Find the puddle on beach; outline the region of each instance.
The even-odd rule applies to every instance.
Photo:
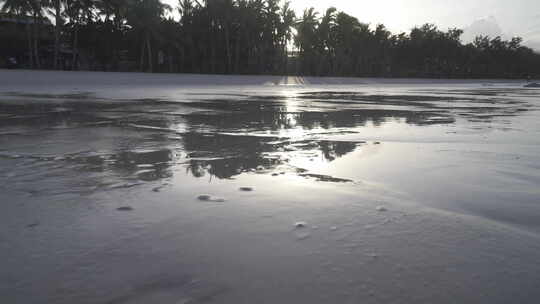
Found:
[[[259,93],[255,87],[189,92],[178,97],[108,98],[92,92],[25,93],[5,90],[0,97],[0,183],[3,230],[0,234],[0,249],[8,269],[0,278],[0,297],[26,303],[242,303],[256,298],[260,303],[351,303],[360,299],[365,304],[397,301],[452,303],[456,299],[481,303],[497,303],[507,291],[517,303],[534,303],[529,298],[515,294],[519,285],[538,298],[538,245],[530,245],[540,231],[540,122],[538,118],[539,90],[521,88],[400,86],[383,88],[343,85],[330,88],[323,86],[279,87]],[[497,240],[507,241],[507,246],[497,246]],[[32,290],[23,297],[22,290]]]

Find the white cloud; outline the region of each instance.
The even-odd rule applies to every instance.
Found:
[[[469,26],[464,28],[464,33],[462,37],[462,41],[466,43],[473,42],[474,38],[481,35],[488,36],[492,38],[499,36],[504,37],[502,38],[507,38],[507,35],[503,31],[500,26],[495,17],[491,16],[490,17],[481,19],[475,21]]]

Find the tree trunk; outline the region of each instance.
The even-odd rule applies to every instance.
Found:
[[[213,73],[213,75],[216,71],[216,50],[214,32],[215,31],[211,30],[211,69],[211,73]]]
[[[74,31],[73,35],[74,37],[72,52],[72,70],[77,70],[78,68],[77,62],[78,60],[78,25],[77,21],[74,25]]]
[[[285,41],[283,49],[284,51],[284,75],[287,76],[288,76],[288,53],[286,43]]]
[[[62,21],[60,16],[61,12],[60,0],[55,0],[55,40],[54,59],[53,68],[56,69],[58,68],[59,57],[60,41],[61,26]]]
[[[227,65],[226,71],[229,75],[231,73],[232,59],[231,60],[232,54],[231,56],[230,41],[229,28],[228,21],[227,24],[225,26],[225,33],[226,47]]]
[[[140,64],[140,72],[144,72],[144,57],[146,46],[145,47],[146,42],[144,39],[141,45],[141,49]]]
[[[27,23],[26,26],[27,35],[28,49],[28,53],[30,68],[33,69],[34,67],[34,62],[32,37],[32,29],[30,23]]]
[[[36,68],[40,68],[39,47],[39,20],[39,16],[36,11],[35,13],[34,11],[34,35],[33,40],[34,48],[33,53],[34,51],[34,60]]]
[[[180,57],[181,55],[180,59],[179,68],[180,70],[178,71],[182,73],[186,71],[185,61],[185,47],[183,47],[181,48]],[[193,59],[192,60],[193,62]]]
[[[240,45],[241,41],[239,36],[236,40],[235,53],[235,73],[240,74],[239,64],[240,56]]]
[[[150,38],[150,34],[148,33],[147,32],[146,41],[148,52],[148,56],[149,72],[153,73],[153,65],[152,58],[153,60],[152,53]]]

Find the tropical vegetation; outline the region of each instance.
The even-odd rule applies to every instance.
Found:
[[[356,18],[332,7],[322,14],[311,7],[297,16],[288,3],[278,0],[179,0],[175,8],[156,0],[0,0],[1,15],[0,22],[0,57],[15,57],[28,68],[88,70],[240,74],[281,74],[335,76],[422,77],[500,77],[511,78],[540,76],[540,55],[522,44],[522,39],[518,37],[507,40],[497,37],[480,36],[470,43],[461,42],[462,30],[454,28],[445,31],[432,24],[416,27],[407,33],[391,33],[383,24],[373,25],[363,23]],[[17,22],[1,22],[9,19]]]

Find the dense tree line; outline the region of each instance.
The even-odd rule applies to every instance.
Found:
[[[175,8],[153,0],[0,0],[1,11],[24,22],[24,32],[18,38],[19,44],[24,46],[28,66],[34,68],[110,70],[127,70],[175,72],[255,74],[289,74],[343,76],[428,77],[521,77],[540,75],[540,55],[521,45],[521,37],[506,41],[498,37],[477,37],[473,43],[463,44],[460,39],[462,31],[458,29],[440,30],[435,25],[427,24],[413,29],[408,33],[393,34],[382,25],[372,27],[345,13],[331,8],[321,15],[312,8],[305,10],[301,16],[296,16],[289,3],[278,0],[180,0]],[[4,39],[11,39],[16,46],[16,37],[0,32]],[[53,50],[45,55],[47,49]]]
[[[522,39],[517,37],[505,42],[499,37],[491,38],[484,36],[477,37],[473,43],[463,44],[459,38],[464,32],[459,29],[440,30],[434,25],[428,24],[412,29],[409,34],[401,33],[395,36],[387,30],[384,25],[378,25],[373,29],[367,24],[361,23],[354,17],[330,7],[321,17],[312,9],[306,10],[297,24],[297,34],[294,40],[300,51],[300,70],[303,74],[316,75],[357,76],[443,77],[520,77],[540,74],[540,55],[529,48],[521,45]]]

